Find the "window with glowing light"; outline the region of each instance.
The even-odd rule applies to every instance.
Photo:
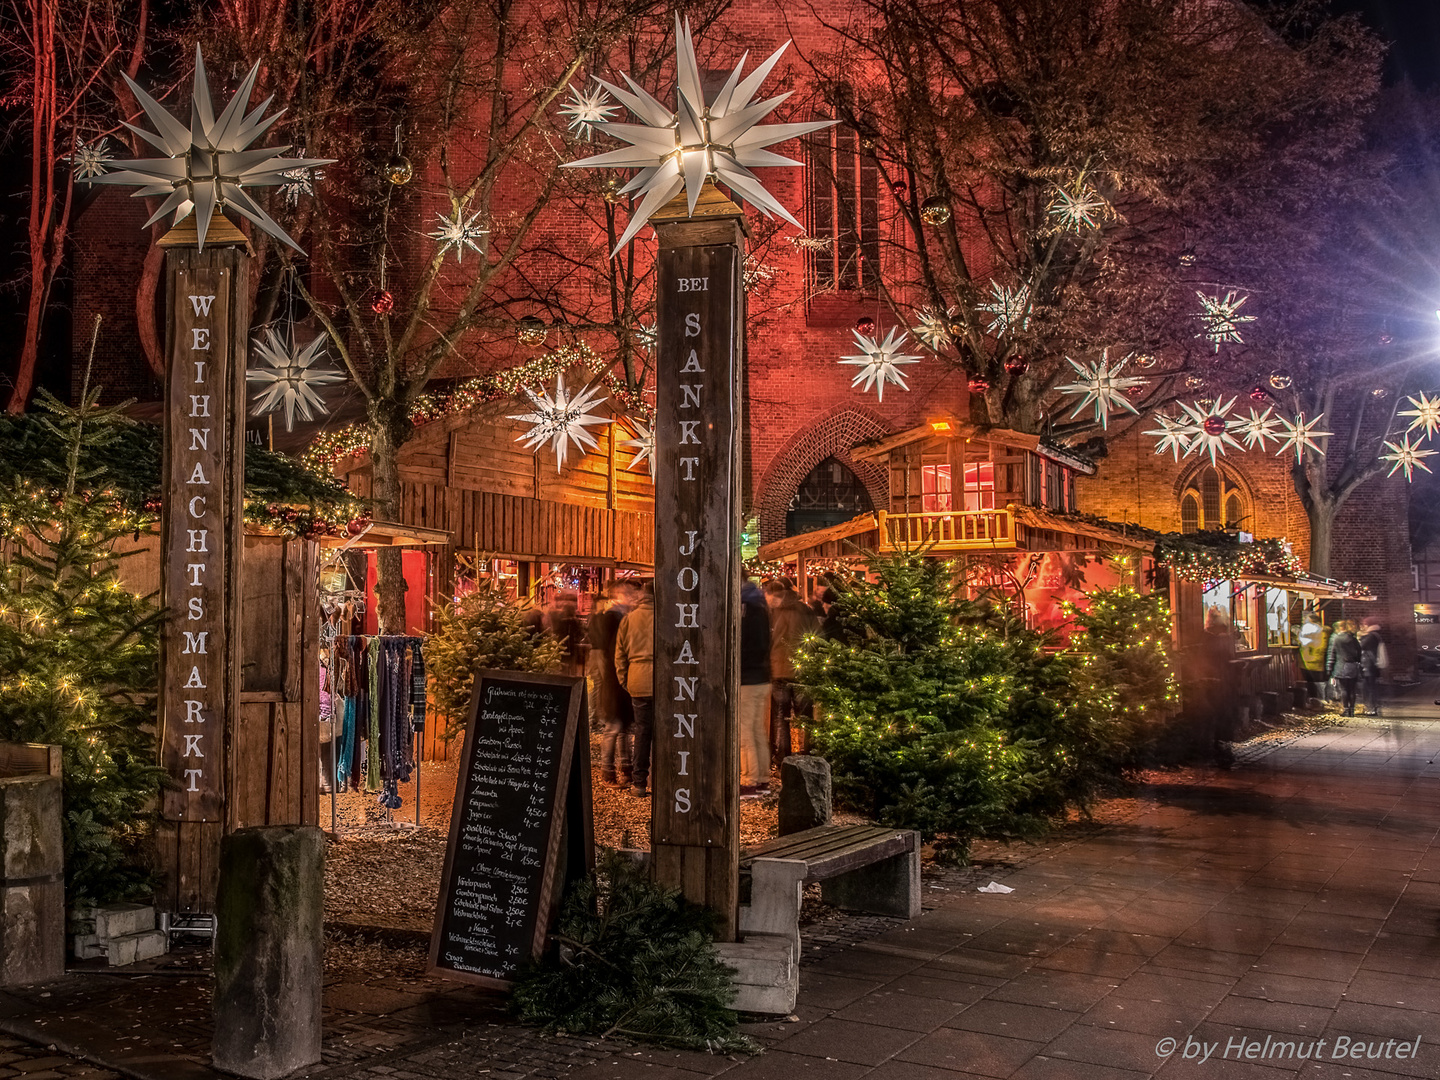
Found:
[[[1190,477],[1180,496],[1181,532],[1186,533],[1208,530],[1233,531],[1250,528],[1250,515],[1248,495],[1236,476],[1223,468],[1207,465]]]
[[[924,465],[921,470],[922,492],[922,513],[948,513],[953,511],[951,465]]]
[[[993,510],[995,506],[995,486],[994,465],[991,461],[965,464],[964,509],[968,511]]]
[[[873,157],[864,152],[858,131],[838,126],[811,136],[807,145],[807,232],[817,243],[806,251],[810,283],[815,290],[876,293],[879,279],[879,173]]]

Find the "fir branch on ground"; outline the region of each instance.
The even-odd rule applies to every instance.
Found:
[[[513,990],[512,1004],[522,1021],[543,1026],[547,1031],[582,1032],[714,1052],[758,1052],[754,1042],[736,1031],[733,976],[714,950],[714,915],[651,881],[644,866],[608,848],[602,854],[597,875],[577,882],[568,892],[554,937],[560,951],[522,973]]]

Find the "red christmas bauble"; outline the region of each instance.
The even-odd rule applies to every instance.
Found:
[[[984,393],[990,389],[990,384],[987,380],[980,378],[974,378],[969,381],[968,387],[970,392],[975,393]]]
[[[389,291],[381,290],[376,293],[373,298],[371,304],[372,310],[378,314],[387,314],[394,310],[394,300],[393,296]]]
[[[365,529],[365,523],[363,519],[357,518],[347,523],[346,527],[348,534],[353,536],[358,535]]]
[[[1224,433],[1226,429],[1226,423],[1224,419],[1218,416],[1210,416],[1205,418],[1201,426],[1208,436],[1217,437]]]
[[[862,316],[856,320],[855,329],[862,334],[871,334],[875,331],[876,323],[874,318],[867,316]]]
[[[1015,374],[1022,373],[1027,370],[1028,364],[1023,355],[1015,354],[1006,360],[1004,366],[1007,371]]]
[[[891,186],[892,192],[896,199],[902,200],[908,195],[908,183],[903,180],[894,182]]]
[[[1262,387],[1258,385],[1251,389],[1249,393],[1251,400],[1258,402],[1263,402],[1267,400],[1269,396],[1268,392]]]

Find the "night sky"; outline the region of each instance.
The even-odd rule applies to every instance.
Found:
[[[1392,83],[1407,79],[1419,88],[1430,88],[1440,81],[1440,0],[1331,0],[1330,7],[1335,12],[1358,12],[1391,46],[1386,73],[1386,81]]]

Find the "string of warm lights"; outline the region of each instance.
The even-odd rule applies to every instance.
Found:
[[[1166,567],[1181,580],[1206,583],[1256,576],[1298,577],[1303,571],[1302,563],[1283,538],[1258,538],[1242,544],[1234,534],[1215,531],[1202,531],[1189,534],[1170,534],[1157,541],[1155,551],[1157,562]]]

